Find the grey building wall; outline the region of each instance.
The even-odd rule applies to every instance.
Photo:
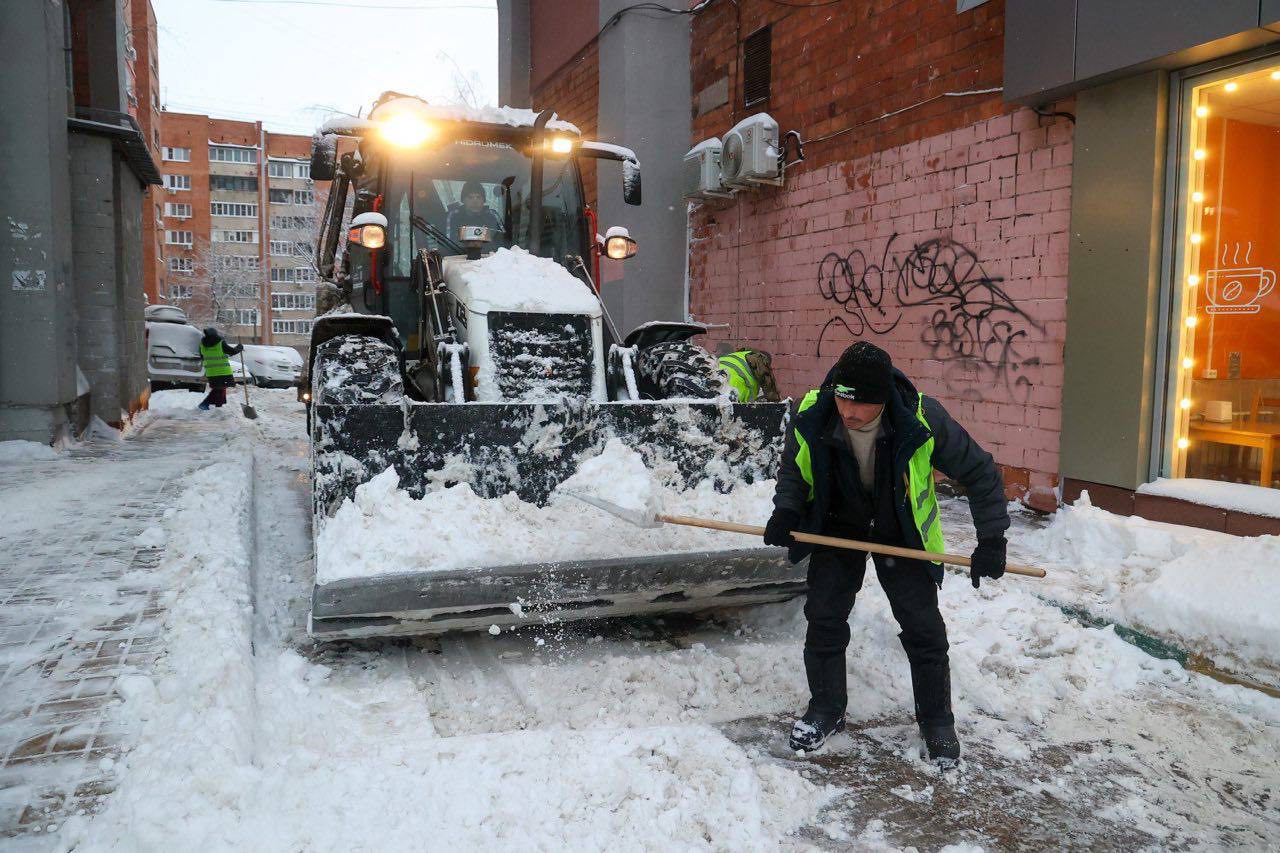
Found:
[[[1007,100],[1028,103],[1048,102],[1086,87],[1151,70],[1190,66],[1280,40],[1280,2],[1274,0],[1058,0],[1006,0],[1004,93]]]
[[[604,299],[622,334],[647,320],[683,320],[688,207],[682,197],[682,163],[691,137],[690,26],[687,16],[629,14],[601,36],[599,44],[599,136],[602,141],[625,145],[635,150],[643,171],[643,205],[631,208],[622,202],[621,165],[601,160],[598,172],[598,202],[601,228],[625,225],[640,245],[638,255],[623,264],[622,280],[606,281],[603,287]],[[601,25],[619,9],[632,3],[627,0],[600,0]]]
[[[499,51],[498,97],[500,106],[528,107],[531,101],[530,82],[531,61],[530,50],[530,15],[529,0],[497,0]]]
[[[66,123],[68,97],[65,61],[63,8],[60,3],[7,3],[0,32],[0,56],[4,56],[5,71],[0,84],[0,148],[5,154],[8,168],[0,169],[0,440],[18,438],[45,442],[68,426],[68,411],[76,396],[75,328],[76,314],[72,280],[68,154]]]
[[[72,221],[74,231],[73,276],[77,310],[77,353],[79,365],[89,383],[91,412],[107,422],[117,422],[147,387],[145,360],[142,275],[141,184],[114,147],[111,138],[75,132],[71,135]]]
[[[1164,72],[1151,72],[1084,91],[1077,96],[1069,264],[1069,290],[1060,454],[1062,477],[1132,489],[1148,480],[1157,365],[1158,301],[1160,286],[1169,80]]]

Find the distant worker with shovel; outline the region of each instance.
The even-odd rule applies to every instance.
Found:
[[[199,409],[207,411],[211,405],[219,408],[227,403],[226,388],[234,386],[234,376],[229,357],[243,351],[243,345],[226,343],[216,328],[211,326],[204,329],[200,347],[204,370],[210,389],[207,395],[199,405]]]
[[[965,487],[978,539],[969,570],[974,588],[981,578],[1000,578],[1006,570],[1006,529],[1010,526],[1001,473],[994,461],[936,401],[919,393],[882,348],[861,340],[845,350],[819,389],[808,392],[797,407],[780,466],[772,513],[763,536],[766,544],[787,547],[793,564],[809,555],[804,662],[811,697],[807,710],[791,729],[790,748],[811,751],[822,745],[829,736],[844,729],[847,700],[845,654],[850,638],[848,619],[865,574],[867,553],[798,542],[790,534],[797,531],[942,553],[944,546],[933,475],[935,468]],[[917,723],[931,760],[951,764],[961,755],[951,705],[948,642],[937,599],[943,576],[942,563],[874,554],[875,571],[901,629],[900,638],[910,665]]]

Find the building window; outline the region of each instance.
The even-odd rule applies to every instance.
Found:
[[[170,299],[191,299],[193,292],[192,285],[170,284]]]
[[[1280,435],[1280,249],[1280,212],[1273,199],[1280,179],[1280,61],[1272,59],[1183,81],[1181,153],[1175,165],[1178,170],[1176,253],[1170,301],[1177,322],[1172,324],[1162,472],[1167,476],[1222,480],[1272,487],[1280,480],[1272,462]]]
[[[314,294],[298,293],[272,293],[272,310],[314,310],[315,300]]]
[[[213,260],[214,271],[222,272],[243,271],[256,271],[261,269],[261,260],[255,256],[229,255],[216,255]]]
[[[164,216],[186,219],[192,217],[192,208],[191,204],[185,203],[165,203]]]
[[[307,335],[311,334],[312,320],[287,320],[273,319],[272,324],[272,331],[276,334],[286,334]]]
[[[273,188],[269,190],[269,199],[272,204],[292,204],[294,195],[292,190],[280,189]]]
[[[221,202],[211,202],[211,216],[257,217],[258,209],[257,204],[243,203]]]
[[[288,241],[270,241],[270,255],[287,256],[292,254],[292,242]]]
[[[166,230],[166,244],[186,247],[191,248],[193,244],[193,232],[189,231],[173,230]]]
[[[297,283],[315,283],[317,280],[317,275],[315,269],[308,267],[299,267],[295,269]]]
[[[162,148],[162,157],[164,161],[190,162],[191,156],[191,149],[182,147],[169,147],[167,146]]]
[[[210,187],[213,192],[251,192],[256,193],[258,189],[258,179],[253,177],[218,175],[210,175]]]
[[[191,275],[194,271],[194,262],[192,258],[168,258],[168,268],[170,273],[184,275]]]
[[[251,164],[257,163],[257,150],[253,148],[236,147],[221,145],[209,145],[209,161],[214,162],[243,163]]]
[[[163,179],[165,188],[174,191],[189,191],[191,188],[191,176],[187,175],[169,174],[164,174]]]
[[[310,162],[298,162],[294,164],[295,174],[295,178],[310,180]]]
[[[297,283],[296,268],[281,268],[273,267],[270,271],[270,281],[274,283]]]
[[[293,204],[298,205],[310,205],[314,203],[314,193],[310,190],[295,190],[293,193]]]
[[[217,322],[221,324],[247,326],[258,326],[258,310],[254,308],[227,308],[217,310]]]
[[[749,107],[768,100],[770,96],[771,76],[771,28],[767,26],[749,35],[743,45],[743,84],[744,106]]]
[[[291,229],[314,230],[316,226],[316,221],[313,217],[295,216],[272,216],[270,219],[270,226],[272,230],[287,230]]]
[[[312,254],[311,245],[305,242],[293,242],[292,253],[295,257],[307,258],[311,258]]]
[[[258,232],[250,230],[214,230],[212,234],[212,241],[216,243],[258,243]]]

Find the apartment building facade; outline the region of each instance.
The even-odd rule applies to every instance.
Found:
[[[182,307],[195,325],[215,324],[233,340],[306,348],[314,315],[316,274],[311,258],[317,220],[328,186],[317,187],[309,176],[310,137],[269,132],[258,122],[231,121],[197,114],[164,112],[161,130],[161,170],[164,183],[156,213],[162,223],[162,269],[158,300]]]

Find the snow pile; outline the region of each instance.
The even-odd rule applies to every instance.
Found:
[[[521,247],[503,248],[479,260],[468,260],[460,257],[445,259],[445,274],[453,288],[459,289],[470,311],[518,311],[585,314],[598,318],[601,312],[597,297],[584,283],[554,260],[533,255]]]
[[[431,491],[419,501],[398,487],[398,473],[392,467],[356,489],[354,500],[345,500],[333,517],[322,523],[317,538],[317,583],[381,575],[564,560],[586,560],[623,556],[761,547],[757,537],[670,525],[652,529],[639,528],[569,496],[566,489],[628,504],[628,508],[661,508],[669,513],[764,523],[772,508],[773,480],[739,483],[729,494],[719,494],[709,480],[683,491],[650,475],[640,455],[614,438],[596,460],[589,460],[557,489],[547,507],[527,503],[510,493],[496,499],[482,499],[465,483]]]
[[[1280,536],[1242,537],[1115,515],[1092,506],[1085,494],[1074,506],[1060,508],[1051,526],[1026,537],[1018,544],[1047,555],[1047,560],[1058,565],[1048,578],[1052,596],[1065,602],[1081,604],[1092,611],[1176,640],[1179,644],[1227,662],[1280,670],[1280,585],[1276,581],[1276,567],[1280,565]]]
[[[1173,498],[1219,508],[1280,519],[1280,490],[1243,484],[1190,478],[1178,479],[1159,478],[1154,482],[1141,485],[1136,490],[1140,493]]]
[[[21,440],[0,441],[0,465],[44,461],[53,461],[61,458],[60,454],[51,446],[32,441]]]

